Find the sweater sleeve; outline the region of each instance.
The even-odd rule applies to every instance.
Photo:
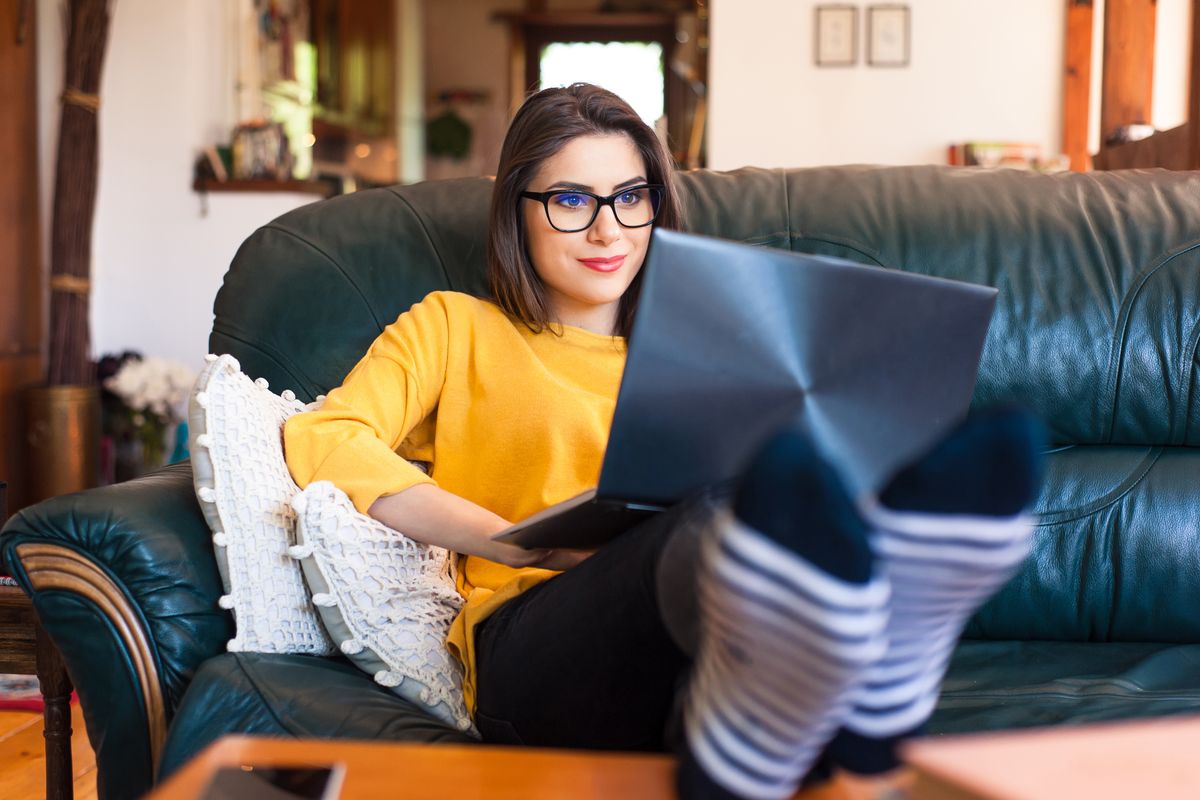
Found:
[[[437,405],[445,379],[450,341],[449,309],[443,293],[432,293],[385,328],[340,386],[330,392],[320,410],[295,414],[286,421],[283,434],[286,461],[293,478],[302,488],[313,482],[326,479],[346,492],[358,511],[365,514],[378,497],[397,493],[420,483],[436,483],[395,451],[408,435]]]

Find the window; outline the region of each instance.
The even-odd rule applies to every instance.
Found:
[[[665,87],[663,69],[663,47],[656,42],[614,41],[610,42],[554,42],[545,46],[540,53],[540,87],[565,86],[580,81],[596,84],[612,91],[626,100],[649,126],[654,128],[664,113]]]

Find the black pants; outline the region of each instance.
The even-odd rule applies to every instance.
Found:
[[[697,616],[694,579],[699,527],[708,524],[714,510],[729,494],[728,486],[708,490],[632,528],[577,566],[510,600],[476,629],[477,675],[476,723],[485,742],[596,749],[668,750],[678,743],[679,698],[691,664]]]

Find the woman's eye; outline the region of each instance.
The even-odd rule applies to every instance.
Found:
[[[617,203],[623,206],[632,206],[637,204],[641,199],[640,193],[636,191],[632,191],[623,193],[616,198]]]
[[[553,199],[556,204],[569,209],[581,208],[587,205],[589,199],[585,195],[568,193],[561,193],[555,195]]]

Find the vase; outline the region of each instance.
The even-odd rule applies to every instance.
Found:
[[[160,468],[165,464],[164,449],[146,438],[135,436],[135,437],[115,442],[114,465],[114,481],[118,483],[136,478]]]
[[[99,388],[91,385],[66,385],[31,388],[25,391],[30,500],[35,502],[51,497],[94,487],[98,480],[99,418]]]
[[[147,436],[141,441],[142,467],[143,473],[157,470],[166,464],[166,454],[162,430],[156,430],[154,435]]]
[[[138,477],[146,472],[142,441],[136,437],[114,441],[113,481],[118,484]]]

